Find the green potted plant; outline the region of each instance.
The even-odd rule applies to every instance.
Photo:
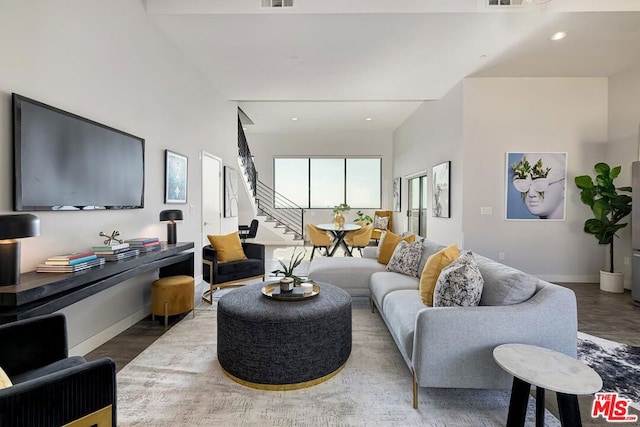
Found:
[[[372,224],[373,220],[370,216],[365,214],[360,210],[359,209],[356,213],[357,217],[353,222],[363,223],[366,225]]]
[[[294,250],[287,266],[282,260],[278,260],[278,261],[283,269],[278,269],[271,272],[277,276],[281,274],[285,277],[280,280],[280,286],[282,291],[287,292],[293,290],[294,285],[298,285],[304,280],[294,274],[294,270],[302,263],[306,254],[306,250],[296,254],[296,250]]]
[[[621,220],[631,213],[632,205],[632,200],[631,196],[619,192],[624,192],[628,193],[632,191],[631,187],[620,187],[616,188],[613,181],[618,177],[621,171],[621,166],[611,167],[605,163],[597,163],[594,167],[596,174],[594,181],[589,175],[577,176],[574,182],[581,191],[580,196],[583,203],[590,207],[594,218],[587,219],[584,225],[584,231],[595,236],[599,244],[609,245],[609,266],[608,271],[600,270],[600,288],[605,291],[620,293],[624,291],[624,278],[623,273],[615,273],[614,268],[614,238],[617,232],[627,226],[627,223],[620,223]]]

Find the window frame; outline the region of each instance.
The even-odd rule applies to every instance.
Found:
[[[274,156],[272,164],[272,183],[274,192],[277,192],[276,183],[276,161],[283,159],[306,159],[308,163],[307,170],[308,175],[307,204],[299,207],[306,209],[333,209],[333,207],[311,207],[312,171],[312,159],[335,159],[343,161],[344,185],[342,189],[343,195],[342,200],[337,200],[335,204],[344,203],[349,204],[347,197],[348,180],[347,169],[347,159],[375,159],[379,161],[379,183],[378,206],[365,207],[359,206],[354,206],[350,205],[351,209],[382,209],[383,177],[383,160],[382,156],[375,155],[365,156],[340,156],[318,155],[316,156]]]

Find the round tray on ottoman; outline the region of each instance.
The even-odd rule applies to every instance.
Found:
[[[351,322],[351,297],[343,290],[327,283],[317,283],[322,291],[314,297],[306,300],[286,301],[265,298],[262,292],[263,282],[239,288],[221,297],[217,310],[217,353],[219,362],[226,375],[238,383],[259,389],[286,390],[312,386],[328,379],[337,373],[343,367],[351,352],[352,335]]]

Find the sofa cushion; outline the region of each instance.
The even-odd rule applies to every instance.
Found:
[[[383,307],[384,303],[384,298],[390,293],[399,290],[418,290],[419,283],[418,278],[398,273],[384,271],[386,272],[377,272],[371,275],[370,282],[370,287],[371,295],[376,302],[378,307]]]
[[[391,332],[399,343],[400,351],[406,355],[409,360],[412,358],[415,325],[417,313],[421,310],[427,309],[418,297],[418,290],[398,290],[388,294],[385,298],[382,310],[388,326]]]
[[[390,260],[386,267],[387,271],[396,272],[407,275],[417,277],[418,268],[423,246],[421,241],[415,241],[411,243],[401,240],[396,247]]]
[[[353,296],[369,296],[369,282],[370,278],[373,273],[385,271],[385,265],[379,264],[376,259],[349,257],[320,257],[313,260],[310,264],[308,278],[315,281],[324,282],[338,286],[347,291]]]
[[[473,255],[470,251],[463,251],[456,260],[442,270],[436,284],[433,296],[433,306],[437,307],[454,306],[459,306],[463,307],[472,306],[477,306],[480,302],[484,281]]]
[[[420,261],[418,268],[418,273],[421,273],[423,271],[427,261],[430,256],[441,250],[445,248],[446,246],[426,239],[422,239],[423,246],[422,253]]]
[[[72,356],[57,361],[45,366],[13,376],[12,380],[15,385],[33,379],[37,378],[72,367],[84,364],[86,361],[82,356]]]
[[[237,231],[226,235],[207,235],[212,247],[216,249],[218,263],[223,263],[247,259],[247,258],[242,247],[238,232]]]
[[[538,282],[538,278],[534,276],[484,257],[476,254],[475,258],[484,280],[484,285],[480,305],[492,306],[517,304],[525,301],[532,297],[535,292]]]
[[[0,366],[0,389],[6,388],[12,386],[12,382],[11,381],[2,368]]]
[[[442,269],[459,257],[459,251],[457,245],[453,244],[437,252],[429,257],[421,274],[419,290],[422,301],[426,306],[433,306],[433,294],[436,284],[438,278]]]
[[[398,243],[403,240],[409,243],[414,242],[415,238],[414,234],[404,237],[404,238],[394,233],[387,231],[385,234],[384,238],[380,243],[380,252],[378,256],[378,262],[385,265],[389,262]]]

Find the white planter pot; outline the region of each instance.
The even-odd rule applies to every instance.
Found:
[[[600,270],[600,289],[603,291],[615,293],[624,293],[624,274],[620,272],[616,272],[612,273],[605,271]]]

